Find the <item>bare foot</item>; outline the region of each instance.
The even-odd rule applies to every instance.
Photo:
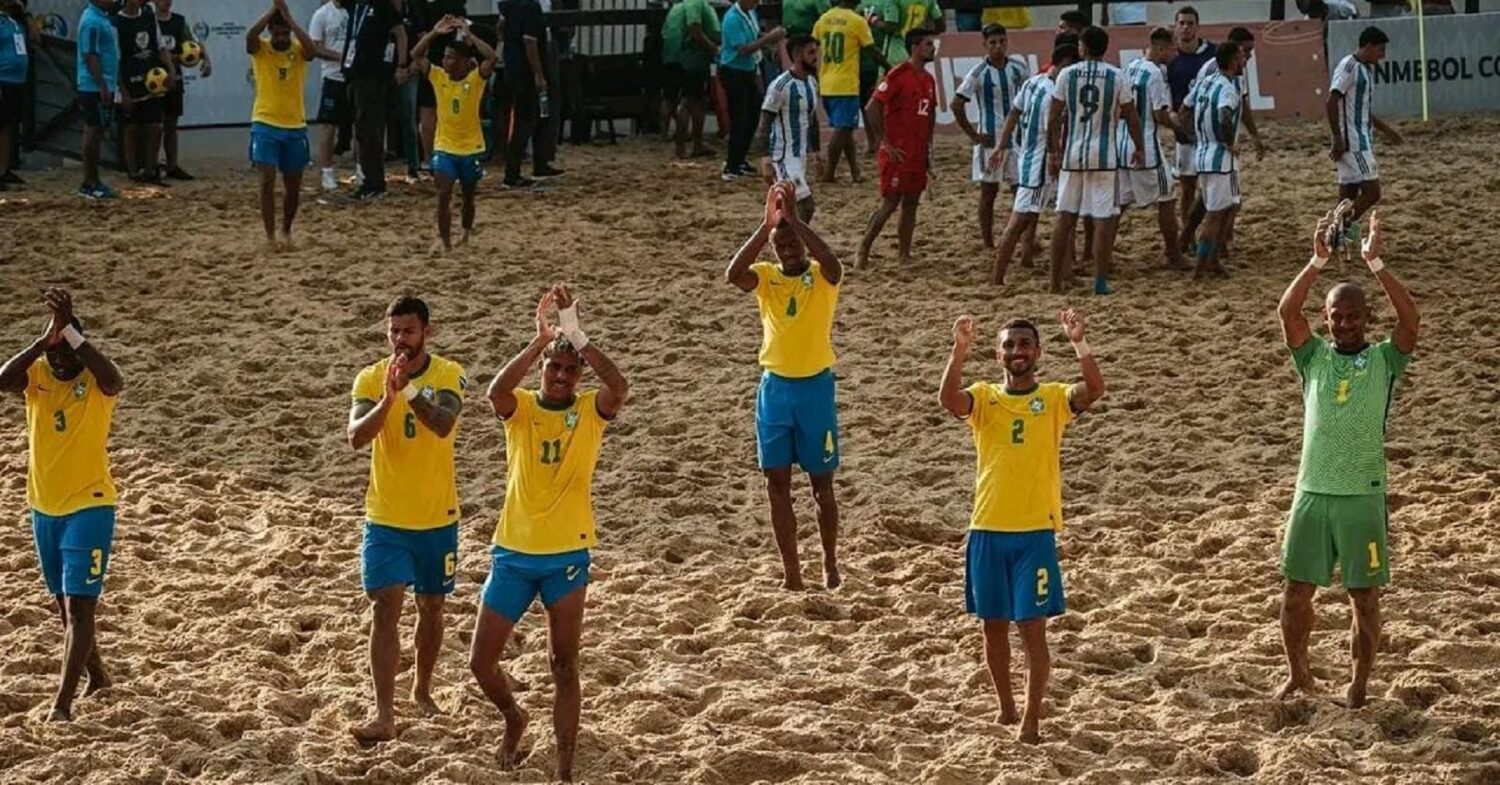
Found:
[[[863,175],[855,174],[857,175],[851,175],[851,183],[858,184],[865,182],[865,179]]]
[[[913,258],[908,254],[904,254],[899,257],[898,264],[904,267],[914,265]]]
[[[825,582],[826,588],[831,590],[839,588],[842,584],[842,579],[836,564],[824,563]]]
[[[432,697],[430,693],[425,691],[420,693],[414,690],[410,698],[422,715],[429,716],[443,714],[443,711]]]
[[[1023,743],[1034,745],[1039,744],[1041,740],[1038,724],[1034,722],[1023,720],[1021,727],[1017,735],[1018,740]]]
[[[1366,684],[1354,682],[1349,685],[1346,694],[1346,707],[1350,709],[1358,709],[1363,707],[1366,702]]]
[[[1305,678],[1289,677],[1273,696],[1279,700],[1287,700],[1299,692],[1310,695],[1318,693],[1318,689],[1310,677]]]
[[[1173,252],[1167,256],[1166,265],[1169,269],[1176,271],[1193,271],[1193,266],[1182,254]]]
[[[378,718],[361,726],[357,726],[350,729],[351,733],[358,742],[365,744],[373,744],[394,739],[396,735],[394,720]]]
[[[999,723],[1003,725],[1012,725],[1017,723],[1020,718],[1014,706],[1009,707],[1002,707],[999,717]]]
[[[112,686],[113,682],[104,671],[100,670],[90,674],[86,683],[83,694],[87,697]]]
[[[53,723],[64,723],[71,722],[71,716],[70,709],[53,705],[49,711],[46,722]]]
[[[265,252],[274,254],[280,251],[280,242],[273,236],[268,236],[265,241],[262,247]]]
[[[854,266],[856,268],[864,268],[868,266],[869,262],[869,249],[860,248],[857,254]]]
[[[469,229],[463,229],[460,235],[457,245],[462,246],[468,245],[471,239],[473,230]]]
[[[516,706],[517,715],[513,717],[505,716],[506,727],[502,744],[501,755],[501,766],[503,770],[511,770],[526,756],[520,752],[520,743],[529,724],[529,714],[518,706]]]
[[[291,234],[283,232],[281,235],[279,243],[282,251],[290,251],[295,250],[297,246]]]

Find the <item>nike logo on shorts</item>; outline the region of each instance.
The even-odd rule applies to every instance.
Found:
[[[94,578],[92,579],[86,579],[85,582],[86,585],[93,585],[99,583],[103,578]]]
[[[575,580],[579,573],[579,568],[575,565],[570,565],[565,568],[565,579],[570,582]]]

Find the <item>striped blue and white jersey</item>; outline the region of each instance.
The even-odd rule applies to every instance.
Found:
[[[1020,115],[1014,134],[1012,146],[1017,166],[1018,187],[1041,188],[1047,181],[1047,126],[1053,89],[1053,83],[1049,73],[1042,72],[1026,80],[1021,86],[1011,105]]]
[[[1117,169],[1119,165],[1117,136],[1121,107],[1133,102],[1122,71],[1113,65],[1097,60],[1085,60],[1064,68],[1057,74],[1053,98],[1064,105],[1064,118],[1067,123],[1065,134],[1061,169],[1072,171],[1105,171]]]
[[[1235,169],[1235,160],[1230,145],[1241,118],[1243,107],[1242,96],[1233,82],[1220,72],[1198,81],[1189,97],[1193,102],[1193,113],[1196,137],[1195,165],[1199,173],[1232,173]],[[1223,123],[1220,115],[1223,109],[1230,109],[1228,124]]]
[[[1214,58],[1209,58],[1200,68],[1198,73],[1189,86],[1188,96],[1184,100],[1184,106],[1190,105],[1192,98],[1192,92],[1198,83],[1210,76],[1222,74],[1217,62]],[[1232,81],[1241,97],[1241,101],[1248,106],[1249,92],[1248,80],[1244,72],[1234,77]]]
[[[990,135],[997,138],[1007,113],[1022,85],[1030,75],[1028,67],[1020,57],[1010,56],[1003,69],[992,66],[987,58],[982,60],[964,77],[955,94],[961,96],[977,110],[977,127],[980,134]]]
[[[1365,152],[1373,150],[1373,121],[1371,111],[1373,99],[1373,68],[1351,54],[1340,61],[1332,76],[1330,91],[1342,96],[1341,131],[1346,148],[1352,152]]]
[[[1143,144],[1145,148],[1143,169],[1153,169],[1161,165],[1164,160],[1158,135],[1159,129],[1154,116],[1155,111],[1170,109],[1170,92],[1161,66],[1147,58],[1142,57],[1131,62],[1124,70],[1125,78],[1140,117]],[[1130,158],[1134,151],[1134,144],[1129,135],[1126,123],[1121,121],[1118,128],[1120,166],[1130,168]]]
[[[784,71],[769,84],[761,109],[775,115],[768,131],[768,155],[774,161],[780,162],[788,159],[805,160],[812,151],[819,89],[816,78],[810,75],[800,80],[790,71]]]

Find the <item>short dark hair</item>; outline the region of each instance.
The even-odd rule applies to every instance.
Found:
[[[451,51],[461,57],[476,57],[475,49],[469,44],[464,42],[453,42],[448,45],[444,52]]]
[[[1171,43],[1174,39],[1172,31],[1165,27],[1161,26],[1157,26],[1150,31],[1149,40],[1154,43],[1158,42]]]
[[[924,39],[932,37],[938,34],[933,30],[929,28],[917,28],[905,33],[904,42],[908,51],[914,47]]]
[[[1073,10],[1063,12],[1060,16],[1060,20],[1070,26],[1082,29],[1089,26],[1089,17],[1080,11]]]
[[[1091,26],[1084,29],[1079,37],[1084,51],[1099,58],[1108,52],[1109,35],[1103,28]]]
[[[408,295],[402,295],[395,298],[388,306],[385,314],[387,318],[405,315],[416,315],[424,326],[429,323],[430,312],[426,302],[416,297]]]
[[[993,35],[1007,35],[1007,29],[1003,24],[997,23],[992,23],[984,26],[981,32],[982,38],[986,39]]]
[[[1079,58],[1079,53],[1076,43],[1068,43],[1054,47],[1051,57],[1051,65],[1060,67],[1065,64],[1071,64],[1077,62]]]
[[[787,41],[787,50],[789,54],[796,54],[809,44],[818,45],[818,40],[809,35],[802,35],[798,34],[790,37]]]
[[[1028,330],[1032,332],[1036,342],[1040,345],[1041,341],[1039,331],[1037,327],[1032,321],[1022,318],[1012,318],[1003,324],[1000,329],[1002,333],[1008,330]]]
[[[1379,28],[1374,26],[1367,26],[1360,34],[1358,41],[1360,47],[1371,45],[1387,44],[1389,41],[1387,34]]]
[[[1189,5],[1179,8],[1174,15],[1174,22],[1177,16],[1188,15],[1192,16],[1195,22],[1199,22],[1201,18],[1199,13],[1195,7]]]
[[[581,353],[573,345],[567,336],[559,332],[549,344],[543,349],[543,357],[549,358],[561,353],[571,354],[581,359]]]
[[[1215,59],[1217,64],[1222,71],[1225,68],[1239,55],[1241,48],[1240,44],[1235,41],[1226,41],[1219,44],[1215,55]]]
[[[1065,46],[1071,46],[1076,49],[1078,45],[1079,39],[1078,35],[1073,33],[1064,32],[1055,34],[1053,43],[1055,48]]]
[[[1242,26],[1238,26],[1231,29],[1225,38],[1229,41],[1241,43],[1251,42],[1255,41],[1254,34],[1248,29]]]

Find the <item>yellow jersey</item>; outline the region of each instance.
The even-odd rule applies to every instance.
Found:
[[[429,69],[428,79],[436,94],[436,129],[434,150],[452,155],[467,156],[482,153],[485,149],[485,140],[481,123],[481,108],[486,82],[476,66],[462,79],[454,81],[442,67],[433,66]]]
[[[967,388],[974,404],[967,420],[973,432],[976,454],[975,502],[970,528],[989,531],[1020,532],[1062,528],[1060,448],[1065,428],[1074,416],[1068,400],[1069,384],[1055,383],[1043,384],[1024,394],[1008,394],[1003,384],[979,382]]]
[[[86,508],[115,505],[118,493],[110,474],[107,443],[117,399],[102,392],[91,372],[85,369],[72,380],[59,380],[44,357],[28,367],[26,388],[24,392],[29,442],[27,501],[31,508],[51,517],[65,516]]]
[[[839,287],[826,281],[818,262],[813,261],[800,276],[787,277],[776,263],[760,262],[750,267],[757,277],[756,295],[763,327],[763,340],[759,355],[760,364],[768,371],[787,378],[808,378],[833,366],[836,358],[832,346],[832,330]]]
[[[874,40],[868,22],[852,9],[837,6],[824,13],[814,25],[812,36],[819,42],[821,55],[818,76],[820,95],[834,97],[859,96],[859,70],[861,53],[864,47],[873,46]]]
[[[1010,31],[1022,30],[1031,26],[1033,18],[1028,7],[992,7],[981,9],[981,25],[1000,24]]]
[[[366,499],[366,518],[371,522],[401,529],[424,530],[442,527],[457,521],[460,516],[454,465],[454,442],[458,431],[457,424],[447,437],[440,437],[419,420],[404,397],[397,395],[379,432],[372,443],[372,457]],[[428,366],[409,380],[427,400],[434,401],[438,392],[447,391],[462,399],[468,384],[463,370],[457,363],[429,353]],[[391,359],[387,357],[361,371],[354,382],[352,397],[355,402],[366,401],[376,404],[384,394],[386,370]]]
[[[607,422],[596,409],[598,391],[589,391],[576,395],[572,404],[564,408],[553,408],[544,403],[536,391],[516,390],[516,410],[504,422],[508,473],[504,505],[492,543],[512,551],[535,555],[557,554],[592,547],[596,542],[595,520],[592,507],[592,480]]]
[[[306,127],[303,95],[307,64],[303,57],[300,42],[294,38],[287,50],[279,51],[272,46],[269,38],[262,38],[260,45],[251,57],[255,88],[252,121],[284,129],[302,129]]]

